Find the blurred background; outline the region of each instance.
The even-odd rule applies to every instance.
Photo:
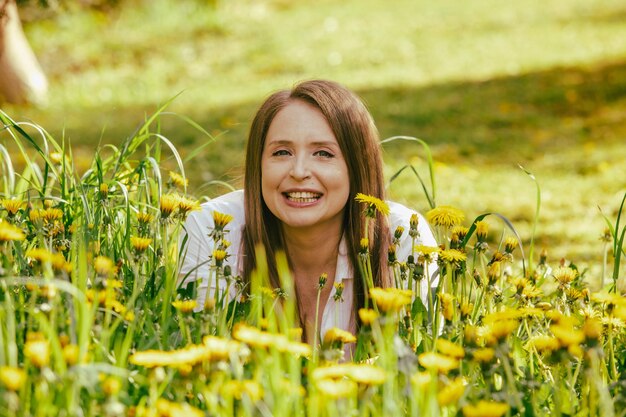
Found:
[[[321,77],[336,80],[355,90],[367,102],[383,138],[396,135],[416,136],[429,142],[436,162],[437,204],[450,204],[465,210],[469,221],[483,212],[495,210],[513,221],[527,245],[536,205],[536,184],[519,166],[533,173],[541,189],[542,203],[536,241],[552,261],[565,257],[585,266],[602,260],[603,244],[599,239],[606,225],[599,210],[614,219],[626,187],[626,6],[625,0],[523,0],[515,3],[496,0],[316,0],[99,0],[87,1],[50,0],[17,2],[25,34],[48,80],[47,95],[38,106],[3,102],[1,106],[14,120],[37,122],[59,141],[63,139],[74,149],[79,171],[89,165],[97,145],[122,143],[149,114],[174,97],[167,110],[177,114],[162,117],[161,128],[185,159],[192,193],[211,196],[224,191],[204,185],[217,178],[239,187],[247,128],[257,107],[270,92],[291,86],[299,80]],[[388,177],[409,162],[423,175],[427,175],[425,156],[420,146],[404,142],[384,146]],[[425,212],[429,207],[415,176],[407,170],[389,186],[389,196]],[[193,119],[216,140],[197,152],[210,139],[184,120]],[[495,218],[489,218],[497,242],[502,227]]]

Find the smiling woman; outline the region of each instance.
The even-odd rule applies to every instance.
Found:
[[[181,272],[184,283],[200,280],[198,296],[200,309],[204,305],[206,297],[226,284],[209,282],[210,271],[208,259],[217,247],[214,239],[215,213],[225,213],[233,217],[225,234],[233,255],[226,260],[247,288],[256,263],[256,247],[263,246],[267,255],[270,283],[275,288],[280,288],[275,260],[278,252],[285,252],[294,281],[299,317],[307,341],[321,340],[326,331],[334,327],[355,332],[359,324],[358,310],[365,304],[367,293],[358,258],[364,241],[371,256],[372,285],[379,287],[393,287],[387,264],[388,254],[392,244],[397,258],[406,259],[412,252],[414,244],[435,246],[436,242],[426,222],[417,213],[397,203],[387,202],[389,213],[373,212],[370,219],[363,217],[363,204],[354,198],[360,193],[382,201],[384,197],[384,180],[379,138],[371,116],[359,98],[343,86],[330,81],[314,80],[300,83],[291,90],[280,91],[272,95],[262,104],[253,121],[248,140],[246,155],[244,190],[230,193],[204,204],[202,211],[190,215],[185,226],[187,244]],[[420,218],[417,237],[402,232],[411,228],[411,219]],[[437,273],[435,264],[428,270]],[[428,294],[425,287],[420,294]],[[422,280],[424,285],[433,280]]]

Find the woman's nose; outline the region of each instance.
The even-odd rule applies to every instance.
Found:
[[[310,170],[308,162],[305,157],[295,157],[292,166],[290,173],[291,177],[298,180],[302,180],[310,177]]]

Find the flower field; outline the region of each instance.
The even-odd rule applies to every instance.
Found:
[[[431,183],[421,183],[433,207],[426,215],[440,247],[415,246],[409,259],[397,259],[391,250],[388,265],[398,288],[370,288],[366,309],[359,310],[361,325],[356,335],[335,328],[322,336],[318,347],[302,343],[291,282],[284,256],[278,259],[282,288],[270,288],[264,261],[258,265],[248,290],[223,262],[230,250],[222,232],[228,228],[229,216],[215,212],[216,229],[209,232],[219,248],[207,256],[214,279],[225,279],[229,287],[208,297],[205,306],[196,306],[194,286],[180,287],[181,228],[187,215],[198,208],[202,197],[188,193],[183,163],[172,143],[158,132],[158,113],[119,147],[108,145],[95,150],[92,166],[82,174],[76,170],[71,150],[31,123],[17,123],[0,111],[0,169],[0,416],[376,416],[417,415],[432,416],[624,416],[626,407],[626,299],[620,293],[624,273],[620,270],[626,226],[621,218],[623,202],[616,218],[606,218],[605,240],[611,249],[602,268],[602,290],[590,291],[585,272],[568,260],[551,265],[532,245],[523,247],[513,224],[503,216],[491,212],[469,220],[455,207],[433,205]],[[429,277],[428,265],[436,260],[441,274],[429,294],[420,294],[421,281]],[[384,202],[359,194],[365,217],[386,209]],[[369,241],[361,241],[360,266],[367,270]],[[417,238],[416,218],[409,229],[394,232]],[[354,344],[354,357],[342,359],[345,344]],[[174,171],[164,170],[164,159],[176,160]],[[25,168],[16,173],[14,159],[26,161]],[[240,294],[231,302],[226,296],[233,286]]]

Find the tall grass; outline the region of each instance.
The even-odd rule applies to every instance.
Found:
[[[277,260],[281,288],[270,288],[263,248],[258,248],[259,263],[247,290],[223,261],[229,250],[222,233],[211,232],[218,250],[207,256],[212,280],[226,282],[200,307],[195,301],[196,287],[179,285],[179,264],[186,244],[178,238],[186,216],[197,207],[197,199],[187,191],[184,162],[170,140],[158,131],[164,106],[120,146],[105,145],[95,150],[92,166],[80,176],[75,167],[71,148],[34,124],[16,122],[1,112],[0,153],[2,171],[0,239],[0,414],[9,416],[232,415],[292,416],[375,415],[621,415],[625,403],[626,303],[620,293],[621,256],[625,230],[619,213],[615,221],[607,217],[613,254],[613,281],[597,294],[588,290],[585,273],[571,263],[551,264],[541,256],[525,258],[521,238],[510,221],[497,213],[484,213],[466,226],[461,211],[437,204],[431,156],[426,157],[430,178],[416,177],[416,187],[423,189],[432,208],[427,214],[441,247],[416,247],[410,259],[390,260],[389,267],[398,289],[369,288],[368,309],[360,312],[362,324],[356,335],[334,329],[313,346],[300,342],[301,329],[297,329],[295,294],[284,253]],[[419,297],[420,282],[430,277],[429,265],[436,260],[440,273],[435,292]],[[6,142],[14,144],[28,164],[22,172],[15,172]],[[355,343],[355,358],[341,358],[347,343]],[[166,173],[161,166],[168,157],[175,161],[176,172]],[[426,141],[410,139],[431,155]]]

